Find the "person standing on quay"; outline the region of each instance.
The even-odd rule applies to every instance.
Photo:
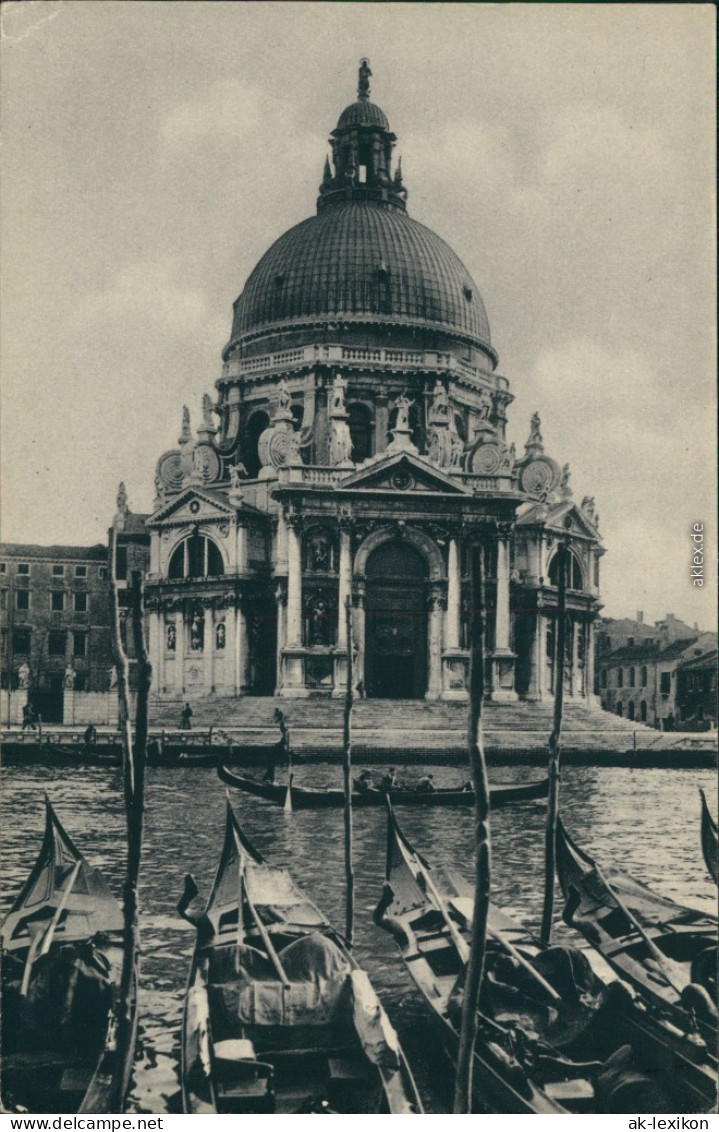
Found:
[[[188,701],[182,708],[180,729],[185,730],[191,730],[191,720],[194,713],[191,706]]]

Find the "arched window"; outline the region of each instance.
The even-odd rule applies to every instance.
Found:
[[[641,722],[647,722],[647,705],[646,701],[642,700],[640,704],[640,718]]]
[[[630,720],[635,720],[635,706],[633,700],[628,703],[627,715]]]
[[[642,666],[641,671],[641,687],[646,689],[648,678],[648,671],[646,666]]]
[[[269,418],[267,413],[263,411],[256,411],[249,419],[246,432],[246,440],[242,454],[245,467],[250,478],[256,478],[261,467],[258,451],[258,445],[259,437],[269,425]]]
[[[348,406],[350,435],[352,442],[352,458],[355,463],[361,463],[372,455],[372,440],[373,426],[371,410],[362,403],[353,403]]]
[[[367,561],[366,570],[367,577],[379,577],[383,579],[405,580],[414,579],[425,579],[428,575],[428,568],[427,563],[423,555],[407,542],[403,541],[387,541],[372,552]]]
[[[619,667],[617,671],[617,687],[622,688],[624,684],[624,675],[623,668]]]
[[[634,667],[635,666],[631,666],[629,670],[629,687],[635,687],[636,679],[636,671]]]
[[[618,702],[616,706],[616,713],[619,717],[623,715],[623,706],[621,702]]]
[[[173,552],[168,567],[168,578],[173,579],[219,576],[224,575],[224,565],[220,550],[212,540],[203,535],[195,533],[188,538],[182,541]]]
[[[569,550],[569,566],[567,576],[567,585],[569,589],[576,590],[582,590],[584,587],[582,566],[574,552]],[[558,552],[555,552],[549,564],[549,579],[551,585],[557,586],[559,582],[559,565],[560,557]]]

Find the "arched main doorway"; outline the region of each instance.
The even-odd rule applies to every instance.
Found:
[[[386,542],[372,552],[367,561],[366,574],[365,665],[365,688],[368,697],[398,699],[423,698],[427,689],[427,656],[428,620],[426,591],[428,568],[424,557],[408,543],[396,540]]]

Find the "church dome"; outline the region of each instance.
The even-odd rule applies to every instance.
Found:
[[[317,215],[293,227],[276,241],[257,264],[235,304],[232,335],[224,355],[260,337],[301,330],[305,324],[315,340],[319,323],[366,324],[426,329],[438,335],[459,336],[493,355],[486,312],[476,284],[459,258],[439,236],[407,215],[405,189],[400,161],[392,162],[396,139],[382,110],[370,101],[369,61],[362,60],[359,70],[357,100],[343,111],[330,138],[332,162],[327,158],[319,194]]]
[[[297,322],[346,321],[428,326],[490,346],[490,332],[485,308],[473,279],[456,254],[439,236],[398,208],[366,200],[349,200],[327,207],[282,235],[259,261],[235,305],[231,345],[265,331]]]
[[[338,122],[337,129],[343,129],[349,127],[376,127],[389,131],[389,123],[387,117],[381,109],[369,100],[358,99],[355,103],[348,106],[342,113]]]

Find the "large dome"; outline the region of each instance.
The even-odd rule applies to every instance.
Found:
[[[475,283],[460,259],[441,238],[400,209],[366,200],[352,200],[320,210],[317,215],[295,226],[278,239],[256,265],[235,305],[231,345],[265,331],[307,321],[377,322],[408,326],[420,324],[490,346],[490,334],[486,311]]]

